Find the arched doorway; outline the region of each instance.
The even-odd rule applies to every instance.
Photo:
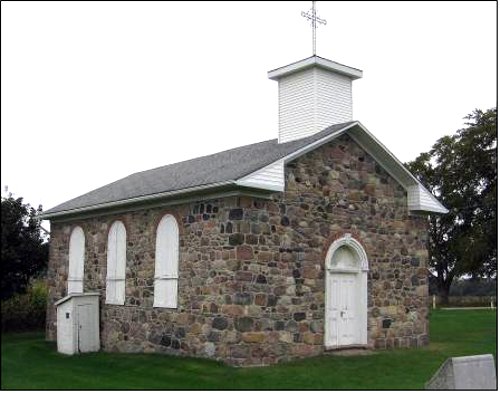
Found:
[[[329,248],[325,262],[325,336],[324,341],[326,349],[350,346],[367,345],[367,283],[368,261],[365,251],[359,242],[352,238],[350,234],[346,234],[341,238],[333,242]]]

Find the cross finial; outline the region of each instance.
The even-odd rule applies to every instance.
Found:
[[[307,12],[301,11],[301,15],[310,21],[311,21],[312,31],[313,54],[314,57],[316,54],[316,35],[317,23],[323,24],[326,25],[326,20],[322,19],[318,17],[316,12],[315,1],[312,1],[312,9]]]

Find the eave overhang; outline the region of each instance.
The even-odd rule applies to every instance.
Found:
[[[367,152],[407,191],[408,201],[408,209],[415,212],[447,214],[448,210],[413,176],[399,160],[360,123],[356,121],[281,158],[237,179],[147,195],[116,201],[107,202],[71,209],[39,214],[38,218],[45,220],[65,221],[78,217],[102,215],[117,212],[137,210],[146,207],[165,206],[212,198],[242,195],[248,195],[268,198],[271,193],[285,191],[285,165],[299,157],[333,140],[346,133]]]
[[[178,190],[148,195],[116,201],[97,204],[49,213],[43,213],[38,216],[42,220],[65,221],[77,218],[93,217],[113,213],[127,212],[141,209],[145,207],[151,208],[161,206],[168,206],[195,201],[203,200],[207,198],[216,198],[238,196],[246,195],[263,198],[267,198],[270,194],[268,190],[240,186],[234,181],[226,181],[224,182],[214,183]]]

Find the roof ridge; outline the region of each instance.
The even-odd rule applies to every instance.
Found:
[[[161,194],[168,191],[187,189],[201,185],[216,184],[222,181],[234,181],[271,163],[287,155],[321,139],[338,130],[357,122],[353,121],[330,126],[321,131],[303,138],[279,144],[277,138],[235,147],[203,156],[199,156],[186,160],[172,163],[133,173],[122,178],[101,186],[53,207],[45,212],[49,217],[54,213],[84,208],[120,201],[126,201],[132,198]]]
[[[169,164],[167,164],[152,168],[141,171],[135,172],[125,177],[125,178],[130,176],[160,169],[173,165],[184,163],[192,161],[217,155],[223,153],[229,152],[243,148],[247,148],[251,146],[278,141],[278,138],[271,139],[252,143],[231,148],[217,152],[205,155],[194,157],[186,160],[173,162]],[[345,125],[357,122],[355,121],[348,121],[350,122],[339,123],[331,125],[314,134],[301,138],[281,143],[278,145],[285,146],[292,143],[298,144],[300,141],[304,141],[307,139],[315,139],[315,137],[319,137],[319,133],[323,133],[327,134],[330,128]]]

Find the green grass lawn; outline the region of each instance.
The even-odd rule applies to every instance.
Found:
[[[250,368],[233,368],[214,361],[152,354],[137,354],[95,353],[72,356],[58,355],[55,343],[45,343],[42,333],[2,334],[1,389],[252,389],[421,389],[445,359],[451,356],[458,356],[491,353],[496,357],[496,311],[486,310],[435,310],[430,317],[431,343],[428,348],[384,351],[377,351],[370,355],[350,356],[321,356],[268,367]]]

